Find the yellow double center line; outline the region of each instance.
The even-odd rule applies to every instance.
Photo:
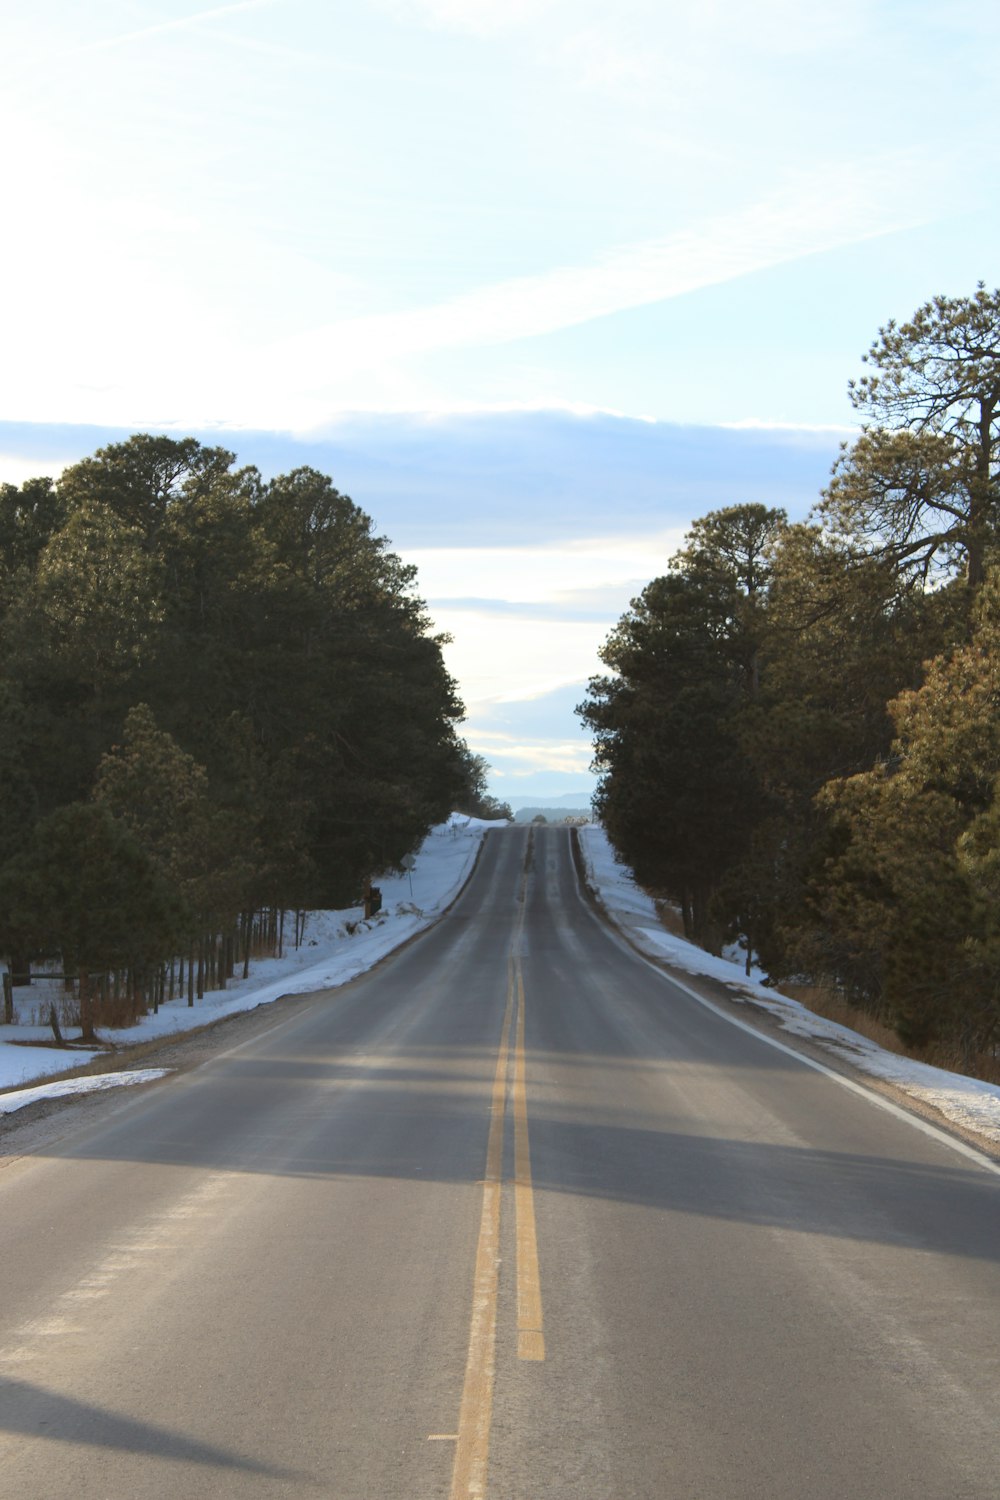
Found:
[[[514,1032],[513,1106],[515,1174],[517,1349],[519,1359],[540,1361],[545,1359],[544,1333],[528,1131],[524,1041],[525,1029],[525,994],[519,947],[525,907],[525,876],[520,893],[518,918],[507,964],[507,999],[494,1077],[479,1237],[476,1258],[469,1346],[460,1410],[450,1500],[483,1500],[485,1494],[495,1371],[503,1146],[512,1025]]]
[[[524,1039],[525,1025],[525,1003],[523,977],[519,957],[515,961],[515,975],[518,1000],[513,1091],[515,1166],[516,1272],[517,1298],[518,1358],[528,1360],[545,1360],[543,1318],[528,1129]]]

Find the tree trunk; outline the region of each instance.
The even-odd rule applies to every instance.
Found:
[[[695,885],[692,894],[692,915],[695,941],[708,952],[718,955],[721,950],[720,935],[717,926],[711,919],[710,912],[711,890],[708,886]]]
[[[10,955],[9,972],[13,982],[19,985],[30,985],[32,980],[30,959],[23,950],[13,950]]]
[[[966,576],[970,589],[977,590],[984,580],[986,553],[991,530],[992,494],[991,469],[992,447],[992,430],[996,404],[984,400],[980,405],[978,428],[979,440],[976,446],[973,473],[970,481]]]
[[[92,1042],[97,1040],[94,1028],[94,1018],[92,1000],[90,992],[90,977],[84,968],[80,971],[78,993],[80,1011],[81,1041]]]

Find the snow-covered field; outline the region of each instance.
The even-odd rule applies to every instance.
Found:
[[[590,882],[611,919],[626,932],[637,947],[647,955],[694,975],[705,975],[726,983],[735,1001],[749,999],[775,1017],[783,1031],[806,1038],[851,1063],[862,1072],[887,1081],[915,1099],[933,1107],[948,1120],[979,1135],[994,1146],[1000,1146],[1000,1087],[916,1062],[883,1049],[856,1032],[818,1016],[764,984],[758,970],[746,978],[742,962],[715,957],[663,929],[652,900],[633,881],[629,869],[617,863],[603,828],[591,824],[578,830]]]
[[[361,908],[309,914],[303,944],[297,951],[289,947],[282,959],[253,960],[249,979],[230,981],[225,990],[209,992],[191,1008],[180,998],[120,1032],[101,1028],[101,1036],[125,1047],[188,1029],[295,994],[343,985],[432,923],[456,897],[470,874],[485,831],[493,824],[455,814],[447,823],[433,829],[418,852],[412,871],[379,877],[383,900],[382,912],[368,922],[361,922]],[[50,992],[44,982],[14,989],[16,1025],[0,1027],[0,1088],[14,1092],[0,1093],[0,1116],[41,1098],[137,1083],[162,1075],[163,1070],[140,1069],[39,1084],[38,1080],[92,1060],[100,1052],[14,1044],[52,1042],[49,1026],[33,1024],[39,1011],[47,1008]]]

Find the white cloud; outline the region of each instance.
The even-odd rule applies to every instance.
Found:
[[[615,78],[619,62],[642,69],[661,66],[671,56],[736,50],[769,54],[820,52],[855,43],[872,29],[870,0],[839,0],[837,7],[804,8],[798,0],[759,0],[750,8],[741,0],[703,0],[696,6],[663,5],[663,0],[620,0],[612,7],[603,0],[374,0],[377,8],[391,15],[435,29],[492,38],[502,33],[517,33],[520,46],[527,35],[545,46],[539,55],[551,61],[576,58],[583,61],[583,81],[595,81],[590,69],[602,54],[612,62],[607,76]]]
[[[683,527],[672,527],[648,533],[571,539],[558,545],[513,547],[407,549],[406,560],[417,565],[420,594],[438,601],[461,600],[472,596],[525,604],[548,602],[566,605],[585,602],[597,590],[606,599],[617,589],[623,610],[632,594],[656,572],[663,571],[670,556],[683,544]]]
[[[6,316],[6,343],[20,353],[0,372],[0,400],[9,418],[95,422],[259,425],[303,429],[319,425],[338,409],[455,409],[454,391],[429,384],[420,359],[438,351],[482,347],[539,337],[900,228],[918,218],[906,197],[907,174],[886,161],[863,172],[834,171],[748,207],[664,237],[623,246],[588,264],[563,266],[481,287],[440,303],[395,313],[343,318],[294,337],[272,338],[273,326],[297,311],[308,287],[320,305],[348,306],[358,293],[350,281],[258,240],[248,247],[237,286],[226,289],[227,244],[193,214],[158,215],[155,200],[126,194],[94,206],[69,186],[63,211],[79,226],[71,259],[60,236],[39,240],[8,239],[2,251],[6,284],[42,288],[50,326],[71,330],[54,365],[49,347],[36,339],[38,303],[28,296],[10,304]],[[37,197],[37,180],[24,193],[25,208]]]
[[[911,155],[878,156],[923,78],[914,59],[945,31],[924,14],[896,28],[900,59],[873,93],[879,53],[861,48],[842,58],[813,97],[824,51],[891,19],[866,0],[847,0],[816,15],[789,0],[709,0],[695,8],[636,0],[391,0],[331,9],[314,0],[98,6],[93,15],[65,0],[38,0],[18,22],[1,66],[0,130],[10,142],[2,199],[13,229],[0,246],[0,274],[7,289],[0,408],[11,419],[313,428],[339,410],[461,409],[523,393],[525,407],[555,407],[572,397],[686,418],[713,405],[703,364],[679,353],[662,384],[650,359],[631,360],[624,339],[643,344],[639,319],[624,320],[621,352],[608,324],[577,340],[548,336],[915,224],[927,204],[945,220],[977,201],[968,148],[975,108],[963,83],[942,94],[938,112],[906,115]],[[785,403],[765,372],[757,393],[743,382],[719,416],[820,411],[820,401]],[[337,87],[265,57],[273,50],[338,70]],[[778,335],[760,350],[766,372],[785,356]],[[945,163],[949,193],[932,199],[925,185]],[[706,298],[706,348],[725,337]],[[826,280],[880,258],[845,255]],[[866,129],[858,136],[851,100],[866,98]],[[968,75],[950,54],[939,67],[950,80]],[[692,404],[676,395],[681,364]],[[262,57],[231,56],[236,41]],[[613,93],[610,108],[587,91]]]
[[[376,8],[398,19],[420,23],[437,28],[491,38],[499,33],[537,25],[544,12],[558,8],[559,0],[375,0]]]
[[[803,6],[800,0],[757,0],[753,6],[747,6],[743,0],[715,0],[689,8],[687,30],[690,40],[724,47],[731,52],[755,53],[771,56],[829,53],[840,48],[855,45],[872,30],[873,16],[870,0],[839,0],[836,6]]]
[[[596,654],[608,631],[604,622],[582,622],[512,617],[504,620],[502,629],[498,629],[496,617],[487,611],[436,606],[432,613],[436,628],[451,635],[453,641],[444,647],[445,664],[461,685],[463,698],[470,714],[480,705],[518,701],[587,679],[600,666]]]
[[[498,773],[505,776],[528,776],[541,770],[571,773],[588,773],[593,755],[589,742],[562,740],[520,740],[473,729],[466,730],[475,751],[484,755]]]
[[[0,482],[20,486],[27,480],[45,476],[55,479],[59,477],[63,469],[76,460],[72,458],[51,459],[53,458],[30,459],[14,454],[0,453]]]
[[[682,542],[682,527],[629,536],[578,537],[558,546],[408,549],[404,559],[417,565],[419,591],[435,600],[431,610],[436,626],[453,637],[444,650],[446,664],[459,682],[470,723],[462,729],[472,746],[495,766],[498,774],[520,776],[540,770],[587,773],[593,754],[587,732],[560,699],[545,716],[542,734],[531,734],[528,724],[543,721],[519,710],[562,689],[574,688],[573,702],[585,697],[584,683],[602,669],[598,654],[611,628],[650,577],[664,570],[667,560]],[[578,602],[601,606],[591,619],[575,620],[568,616]],[[522,608],[499,619],[489,600],[520,602]],[[516,727],[513,733],[490,725],[500,707],[510,710],[501,716]],[[462,600],[472,593],[484,599],[480,609]],[[544,601],[555,606],[555,613],[538,608]]]
[[[763,419],[751,417],[729,422],[721,421],[717,424],[720,428],[733,431],[798,432],[809,434],[820,434],[825,433],[841,435],[849,438],[857,435],[860,429],[859,425],[803,423]]]
[[[357,371],[445,348],[487,345],[537,337],[624,310],[671,298],[812,254],[855,243],[918,224],[926,218],[926,209],[915,210],[899,180],[889,189],[899,164],[886,161],[865,171],[840,169],[812,175],[788,190],[743,209],[662,238],[620,247],[590,265],[560,267],[487,286],[436,305],[401,312],[344,320],[279,344],[272,353],[288,376],[305,366],[317,370],[335,362]]]
[[[664,81],[664,59],[646,50],[630,49],[595,25],[573,34],[566,40],[562,58],[563,64],[574,73],[583,87],[617,93],[648,87],[658,79],[661,87]]]

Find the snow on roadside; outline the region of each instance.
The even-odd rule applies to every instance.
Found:
[[[468,879],[485,832],[496,824],[455,814],[447,822],[432,829],[417,853],[412,871],[384,875],[376,880],[382,891],[382,911],[368,922],[362,921],[362,908],[309,913],[302,947],[288,950],[282,959],[252,960],[249,979],[230,981],[225,990],[209,992],[190,1009],[184,1000],[173,1000],[131,1026],[118,1030],[100,1028],[100,1035],[122,1048],[186,1030],[292,995],[344,985],[429,925],[451,904]],[[83,1048],[62,1049],[14,1044],[51,1041],[49,1027],[27,1024],[27,1017],[39,1002],[40,985],[15,988],[15,1003],[26,1023],[0,1027],[0,1090],[17,1090],[0,1094],[0,1116],[42,1098],[145,1081],[164,1070],[140,1070],[80,1077],[27,1088],[17,1086],[86,1063],[103,1053]]]
[[[87,1093],[152,1081],[166,1076],[171,1070],[151,1068],[125,1071],[58,1081],[19,1090],[9,1094],[0,1094],[0,1115],[14,1111],[41,1100],[76,1094]]]
[[[785,1032],[805,1038],[850,1061],[857,1069],[894,1085],[913,1098],[931,1106],[956,1125],[974,1131],[995,1146],[1000,1146],[1000,1086],[932,1067],[887,1051],[850,1029],[811,1013],[805,1006],[766,985],[758,969],[747,979],[740,964],[712,955],[663,929],[653,901],[635,882],[628,868],[617,862],[603,827],[591,825],[578,829],[588,880],[611,918],[645,954],[689,973],[721,980],[731,989],[734,1001],[751,999],[755,1005],[771,1013]]]

